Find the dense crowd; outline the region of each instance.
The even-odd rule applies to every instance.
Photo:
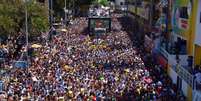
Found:
[[[146,65],[143,61],[142,55],[146,56],[146,54],[143,50],[143,47],[136,47],[137,39],[132,42],[126,32],[121,30],[121,26],[117,19],[114,17],[112,23],[112,31],[103,37],[97,38],[93,38],[83,31],[87,26],[86,18],[79,18],[75,19],[74,24],[69,27],[68,32],[59,34],[53,37],[52,41],[48,41],[41,43],[42,47],[34,49],[35,55],[30,58],[30,63],[29,68],[25,69],[14,68],[13,66],[7,67],[12,69],[1,78],[4,82],[4,91],[0,97],[2,99],[6,99],[9,101],[16,101],[20,100],[25,101],[87,101],[157,101],[172,101],[176,99],[182,101],[182,97],[176,97],[176,88],[172,85],[171,81],[166,74],[162,71],[160,66],[153,63],[150,65]]]

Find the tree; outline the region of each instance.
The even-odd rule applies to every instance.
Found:
[[[5,35],[14,34],[20,31],[25,28],[25,3],[22,1],[24,0],[0,0],[0,35]],[[37,34],[40,32],[46,31],[47,30],[49,25],[48,20],[48,9],[44,6],[43,6],[34,0],[29,0],[31,1],[27,3],[28,16],[29,28],[29,34],[32,35]]]
[[[97,0],[66,0],[67,9],[70,9],[75,11],[75,9],[78,10],[78,9],[83,10],[84,9],[83,6],[85,7],[90,5],[95,1]],[[64,10],[65,4],[65,0],[55,0],[54,3],[53,7],[54,11],[54,17],[55,15],[57,19],[62,18],[60,17],[64,17]]]
[[[98,2],[100,5],[107,6],[109,4],[108,0],[98,0]]]
[[[39,3],[35,2],[34,1],[35,0],[30,1],[32,2],[29,2],[27,7],[28,7],[29,23],[30,23],[29,27],[30,25],[29,29],[32,34],[33,35],[37,35],[41,33],[39,32],[44,32],[48,30],[49,26],[48,17],[48,8],[44,6],[41,6]]]

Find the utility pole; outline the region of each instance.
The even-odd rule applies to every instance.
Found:
[[[65,10],[64,8],[65,16],[65,26],[67,22],[67,14],[66,16],[67,11],[67,7],[66,2],[67,4],[66,0],[65,1]]]
[[[150,19],[149,17],[150,21],[149,23],[150,25],[150,31],[152,28],[152,24],[153,20],[152,22],[153,18],[153,7],[154,1],[152,0],[151,1],[150,14]]]
[[[64,9],[65,13],[65,23],[67,19],[66,18],[66,9],[67,11],[66,7],[67,9],[66,4],[66,0],[65,1],[65,11]]]
[[[25,0],[25,25],[26,39],[26,50],[27,62],[28,64],[28,34],[29,36],[28,31],[28,15],[27,4],[27,0]]]
[[[51,23],[53,26],[53,19],[54,21],[53,16],[53,0],[51,0]]]
[[[72,11],[73,17],[75,14],[75,0],[73,0],[73,11],[72,9],[73,13]]]
[[[53,5],[52,0],[48,0],[48,6],[49,14],[49,18],[50,28],[51,28],[53,24],[52,25],[53,21],[53,11],[52,13],[53,9]]]

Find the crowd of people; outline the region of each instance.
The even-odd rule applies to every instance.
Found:
[[[30,66],[26,69],[22,69],[13,67],[9,64],[7,68],[12,68],[9,72],[5,73],[1,79],[4,83],[4,92],[1,92],[0,99],[6,99],[9,101],[19,101],[17,100],[26,101],[152,101],[172,101],[176,99],[182,101],[182,98],[176,96],[176,89],[171,82],[167,75],[160,70],[160,66],[152,62],[151,65],[147,65],[143,60],[142,55],[146,55],[142,47],[137,47],[137,39],[132,42],[126,32],[121,30],[121,26],[116,17],[120,17],[113,14],[112,25],[113,30],[102,37],[97,38],[93,38],[83,31],[87,26],[87,18],[79,18],[75,19],[75,23],[68,27],[68,32],[55,35],[52,40],[41,43],[42,47],[34,49],[35,55],[30,58]]]

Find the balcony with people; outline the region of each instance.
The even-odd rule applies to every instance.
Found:
[[[175,41],[173,37],[172,39],[174,40],[168,41],[168,39],[164,37],[162,39],[161,37],[160,49],[160,53],[164,55],[168,60],[168,63],[175,72],[184,80],[190,85],[193,86],[193,81],[194,77],[193,72],[194,71],[193,68],[193,56],[189,56],[187,53],[187,41],[181,38],[179,38],[177,37]]]
[[[189,57],[187,53],[187,41],[183,39],[179,38],[177,38],[177,39],[170,42],[167,38],[163,37],[162,36],[160,47],[161,45],[160,49],[163,55],[167,58],[170,58],[167,60],[171,60],[171,62],[169,62],[173,65],[176,65],[178,63],[183,66],[187,66],[188,64],[189,59],[188,61],[188,59]]]

